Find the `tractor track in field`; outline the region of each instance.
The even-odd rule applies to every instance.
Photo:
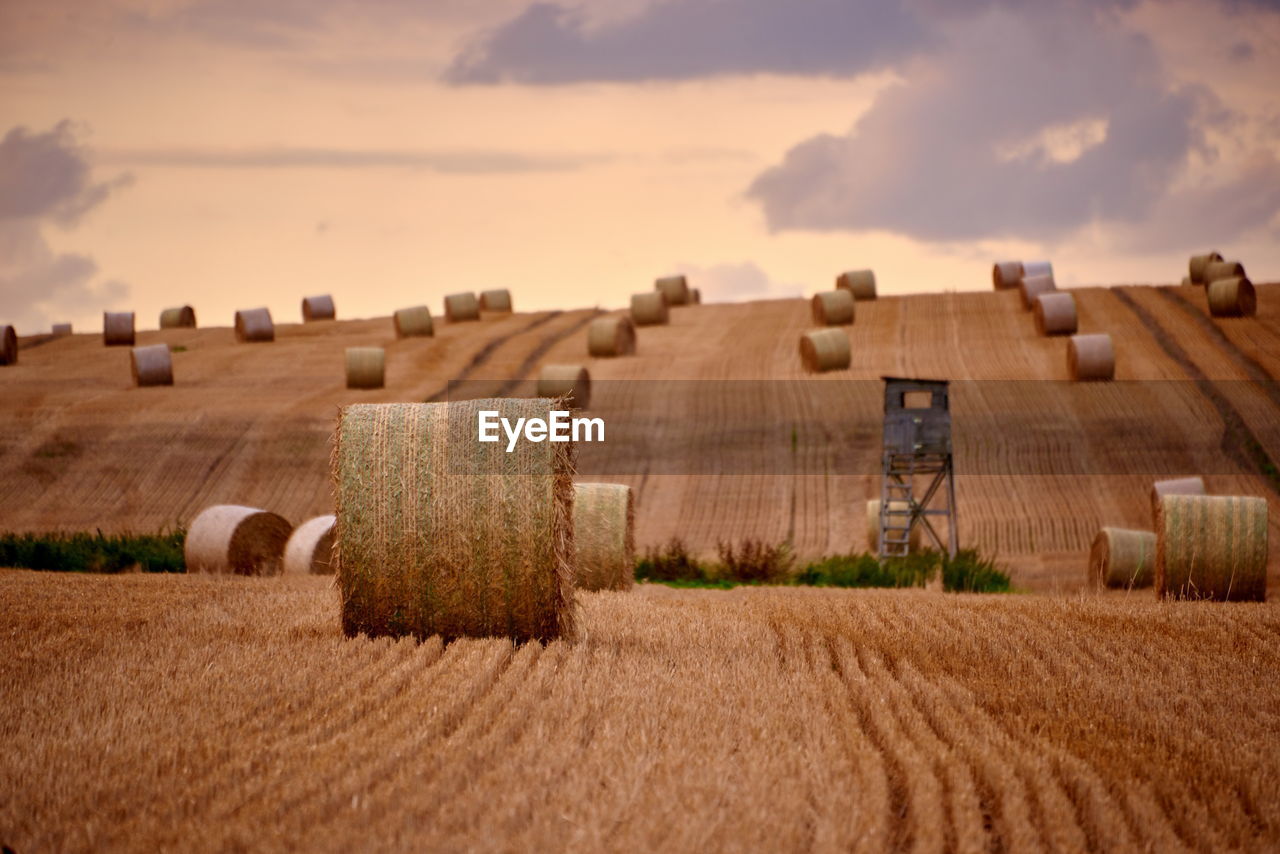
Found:
[[[493,338],[475,353],[455,378],[425,400],[428,404],[448,400],[450,389],[456,384],[467,380],[492,357],[499,347],[515,337],[531,331],[550,322],[563,314],[562,310],[554,310],[509,333]]]
[[[497,396],[501,397],[507,395],[516,388],[531,372],[541,358],[557,344],[582,328],[605,312],[600,309],[596,309],[591,313],[585,316],[575,323],[558,332],[547,336],[529,353],[516,370],[513,376],[498,388]]]

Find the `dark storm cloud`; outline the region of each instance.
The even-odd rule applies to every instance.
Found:
[[[264,168],[334,168],[338,169],[387,168],[425,169],[442,173],[463,174],[489,174],[568,171],[606,161],[607,155],[533,155],[504,151],[446,151],[379,149],[340,149],[317,147],[264,147],[243,149],[177,148],[173,149],[110,150],[99,153],[98,162],[106,164],[191,168],[255,169]]]
[[[48,217],[64,225],[72,225],[85,213],[106,199],[114,189],[127,184],[130,180],[127,175],[110,182],[92,183],[90,167],[75,137],[74,126],[68,121],[63,121],[45,133],[34,133],[23,127],[12,128],[0,142],[0,218]]]

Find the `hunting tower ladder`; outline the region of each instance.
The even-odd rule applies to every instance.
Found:
[[[936,547],[954,557],[957,551],[957,524],[948,381],[912,379],[884,376],[885,392],[878,548],[879,557],[904,556],[909,553],[910,535],[918,523]],[[945,517],[947,521],[947,541],[945,545],[930,521],[930,517]],[[918,477],[924,485],[924,492],[917,494],[915,489]],[[945,491],[945,506],[930,506],[941,503],[939,493]],[[928,404],[919,405],[927,397]]]

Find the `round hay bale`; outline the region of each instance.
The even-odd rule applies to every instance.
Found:
[[[566,398],[566,403],[570,409],[585,409],[589,406],[590,396],[590,376],[586,368],[579,365],[546,365],[541,370],[537,385],[537,397],[542,398]]]
[[[309,322],[323,320],[332,320],[336,318],[336,311],[332,295],[325,295],[307,297],[302,300],[302,316],[304,322]]]
[[[134,346],[136,342],[135,333],[135,316],[133,312],[104,312],[104,346]]]
[[[851,365],[851,349],[848,335],[843,329],[830,328],[806,332],[800,337],[799,350],[802,363],[806,371],[813,373],[846,369]]]
[[[53,323],[51,329],[52,336],[64,336],[73,334],[72,323]]]
[[[433,321],[429,308],[425,306],[415,306],[394,311],[393,320],[397,338],[414,337],[430,337],[434,335]]]
[[[876,554],[879,548],[880,510],[880,499],[871,499],[867,501],[866,516],[867,552]],[[912,527],[908,537],[908,552],[915,552],[920,551],[923,531],[921,525],[918,524]],[[906,501],[890,501],[890,510],[908,510]],[[896,520],[906,521],[906,517],[895,517]]]
[[[636,352],[636,335],[634,325],[629,317],[621,314],[597,319],[591,322],[588,329],[588,354],[594,357],[612,357],[632,355]]]
[[[1023,273],[1022,278],[1037,276],[1047,276],[1052,279],[1054,275],[1051,262],[1047,261],[1033,261],[1029,262],[1023,262]]]
[[[690,294],[690,299],[692,304],[701,304],[702,300],[700,292],[700,289],[691,289]]]
[[[1211,315],[1217,317],[1247,317],[1255,315],[1257,309],[1255,289],[1250,280],[1244,276],[1214,280],[1207,286],[1207,298]]]
[[[479,299],[480,310],[494,312],[509,313],[513,311],[513,307],[511,295],[509,289],[497,289],[481,292]]]
[[[0,328],[0,365],[12,365],[17,363],[19,351],[16,331],[12,325],[5,325]]]
[[[159,320],[160,329],[175,328],[197,328],[196,316],[193,307],[189,305],[169,308],[162,311]]]
[[[655,282],[655,290],[663,295],[668,306],[687,305],[691,300],[690,292],[685,275],[675,275],[659,278]]]
[[[1023,266],[1021,261],[1008,261],[994,263],[992,273],[993,286],[996,291],[1016,288],[1023,275]]]
[[[1223,261],[1219,260],[1207,263],[1204,269],[1204,284],[1208,285],[1219,279],[1240,278],[1247,277],[1243,264],[1238,261]]]
[[[1216,250],[1205,254],[1192,256],[1189,261],[1189,274],[1187,278],[1191,284],[1204,285],[1209,281],[1205,276],[1207,266],[1213,262],[1222,262],[1223,258]]]
[[[861,301],[874,300],[877,295],[875,273],[869,269],[863,269],[843,272],[836,278],[836,288],[847,290],[852,294],[855,300]]]
[[[1188,286],[1194,284],[1189,276],[1184,276],[1182,279],[1180,284],[1183,286]]]
[[[380,347],[350,347],[345,349],[346,375],[346,385],[348,389],[379,389],[384,387],[385,379],[385,349]]]
[[[1157,549],[1156,554],[1155,585],[1157,597],[1265,601],[1268,548],[1268,505],[1265,497],[1166,495],[1160,499],[1156,514]]]
[[[1198,476],[1160,480],[1153,483],[1150,494],[1153,516],[1157,511],[1160,500],[1167,495],[1206,495],[1206,489],[1203,479]]]
[[[445,296],[444,304],[446,321],[450,323],[479,320],[480,316],[479,303],[475,294],[471,292],[463,292]]]
[[[154,345],[135,347],[131,350],[131,371],[134,384],[139,387],[156,386],[170,386],[174,385],[171,353],[167,344],[162,343]]]
[[[297,527],[289,537],[284,550],[283,563],[284,574],[333,574],[332,553],[334,535],[335,515],[325,515],[310,519]]]
[[[1039,295],[1035,301],[1033,311],[1035,325],[1040,336],[1073,335],[1078,331],[1078,319],[1074,295],[1069,293],[1052,292]]]
[[[234,505],[214,505],[203,510],[191,523],[184,543],[184,557],[188,573],[204,572],[245,575],[275,575],[281,572],[284,549],[292,529],[290,523],[279,515],[259,509]]]
[[[625,485],[602,483],[581,483],[574,486],[573,524],[576,553],[576,587],[582,590],[627,590],[634,584],[635,549],[634,540],[634,500],[632,488]]]
[[[848,325],[854,323],[856,310],[856,301],[852,292],[847,289],[838,289],[833,291],[816,293],[812,299],[812,311],[814,322],[825,326]]]
[[[1056,286],[1052,276],[1036,275],[1034,276],[1024,276],[1018,286],[1023,308],[1027,311],[1032,311],[1037,298],[1042,295],[1056,292]]]
[[[1093,586],[1100,588],[1138,588],[1149,587],[1153,585],[1156,544],[1157,538],[1155,532],[1105,527],[1095,537],[1089,554],[1088,579]]]
[[[508,454],[505,443],[476,443],[478,412],[491,409],[514,424],[518,418],[548,418],[556,403],[552,400],[507,398],[420,404],[351,405],[340,410],[333,461],[337,516],[334,555],[344,631],[347,635],[441,637],[446,641],[465,636],[506,636],[518,642],[574,636],[573,444],[522,441]]]
[[[667,324],[669,320],[669,313],[666,300],[661,292],[638,293],[631,297],[630,313],[634,324],[638,326]]]
[[[1068,372],[1071,379],[1075,381],[1108,381],[1114,379],[1115,367],[1115,355],[1110,334],[1100,334],[1078,334],[1070,337],[1067,350]]]
[[[240,310],[235,313],[235,335],[238,342],[274,342],[274,325],[269,309],[262,307],[252,309]]]

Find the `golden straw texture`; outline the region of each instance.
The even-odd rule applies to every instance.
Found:
[[[1224,261],[1220,260],[1207,263],[1204,269],[1204,284],[1208,285],[1219,279],[1238,278],[1246,277],[1245,269],[1242,263],[1238,261]]]
[[[16,331],[12,325],[0,326],[0,365],[12,365],[17,363],[19,351]]]
[[[854,323],[856,311],[856,301],[852,292],[847,289],[838,289],[833,291],[816,293],[812,299],[812,313],[814,322],[824,326],[847,325]]]
[[[195,328],[197,325],[195,312],[193,307],[189,305],[164,309],[160,314],[159,323],[161,329],[174,328]]]
[[[802,363],[806,371],[815,373],[833,370],[847,369],[851,362],[851,351],[848,335],[843,329],[831,328],[806,332],[800,337],[799,350]]]
[[[104,346],[134,346],[136,342],[135,335],[135,318],[133,312],[104,312]]]
[[[462,292],[446,296],[444,301],[446,321],[451,323],[480,320],[480,308],[478,300],[475,294],[471,292]]]
[[[1208,281],[1205,276],[1207,266],[1212,263],[1223,261],[1222,255],[1215,251],[1200,255],[1191,256],[1189,263],[1189,284],[1206,285]]]
[[[1108,381],[1114,379],[1115,371],[1115,355],[1110,334],[1105,333],[1096,334],[1078,334],[1070,337],[1067,350],[1068,373],[1073,381]]]
[[[537,397],[542,398],[564,398],[568,407],[578,409],[586,409],[590,402],[590,376],[586,368],[580,365],[553,364],[544,366],[539,375],[537,386]]]
[[[1006,261],[993,264],[992,277],[994,290],[1003,290],[1015,288],[1021,280],[1023,273],[1023,264],[1019,261]]]
[[[1039,296],[1055,292],[1056,288],[1052,275],[1037,275],[1035,276],[1024,276],[1018,286],[1023,309],[1027,311],[1032,311],[1036,300]]]
[[[303,298],[301,311],[304,322],[308,322],[320,320],[333,320],[337,316],[332,296],[327,294]]]
[[[394,311],[393,320],[397,338],[412,337],[429,337],[434,335],[433,321],[429,308],[425,306],[415,306]]]
[[[576,587],[583,590],[627,590],[634,582],[635,551],[634,538],[634,500],[632,488],[625,485],[601,483],[580,483],[575,485],[573,519],[576,554]]]
[[[1210,313],[1216,317],[1247,317],[1256,315],[1257,308],[1255,289],[1250,280],[1244,277],[1235,277],[1212,280],[1207,289],[1207,296]]]
[[[236,311],[234,324],[236,339],[241,342],[274,342],[274,325],[269,309],[262,307],[251,309]]]
[[[188,573],[204,572],[249,575],[275,575],[281,573],[283,552],[293,527],[282,516],[259,509],[234,505],[214,505],[201,512],[191,523],[184,544],[184,557]]]
[[[479,301],[480,309],[484,311],[509,313],[513,311],[513,304],[509,289],[495,289],[485,291],[480,294]]]
[[[634,325],[629,317],[620,315],[595,319],[588,327],[588,354],[594,357],[611,357],[633,355],[636,351],[636,335]]]
[[[1078,331],[1078,322],[1075,298],[1071,293],[1051,292],[1042,294],[1036,298],[1033,310],[1034,321],[1038,334],[1042,336],[1073,335]]]
[[[162,343],[154,345],[134,347],[130,354],[131,372],[134,384],[139,387],[152,386],[173,386],[173,375],[172,358],[168,345]]]
[[[1268,507],[1266,499],[1257,497],[1221,496],[1166,495],[1159,502],[1156,519],[1157,547],[1155,586],[1158,597],[1263,601],[1266,595],[1266,569],[1268,554]]]
[[[689,304],[691,300],[690,292],[685,275],[676,275],[659,278],[655,282],[655,290],[663,295],[667,304],[673,306]]]
[[[378,389],[384,387],[385,377],[385,349],[380,347],[350,347],[345,349],[346,383],[348,389]]]
[[[632,295],[630,310],[633,322],[638,326],[667,324],[669,319],[669,312],[666,300],[662,293],[656,291]]]
[[[331,560],[334,537],[335,515],[325,515],[310,519],[297,527],[289,537],[284,551],[283,570],[285,574],[332,574],[334,570]]]
[[[836,279],[836,290],[843,289],[848,290],[857,301],[875,300],[877,295],[875,273],[869,269],[842,272]]]
[[[1091,585],[1098,588],[1137,588],[1150,587],[1153,583],[1157,535],[1153,532],[1105,527],[1096,535],[1089,554],[1088,579]]]

